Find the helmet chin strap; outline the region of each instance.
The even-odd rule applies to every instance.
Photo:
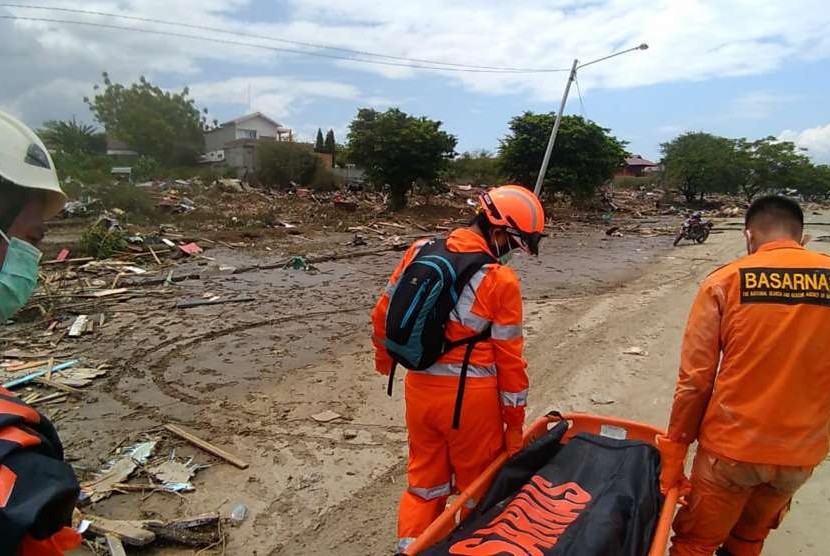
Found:
[[[497,259],[498,259],[510,252],[509,241],[504,253],[502,253],[498,243],[493,237],[496,230],[492,230],[488,239],[488,243],[491,250],[494,254]]]

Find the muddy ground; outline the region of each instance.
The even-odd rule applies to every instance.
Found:
[[[158,452],[193,458],[212,467],[197,472],[193,494],[117,494],[88,508],[91,513],[117,519],[169,518],[218,510],[226,514],[240,502],[250,510],[244,523],[229,530],[226,545],[204,553],[291,555],[300,554],[389,554],[393,545],[397,499],[405,484],[406,437],[400,386],[392,399],[385,396],[385,380],[373,372],[368,313],[401,253],[391,252],[317,264],[320,273],[275,269],[184,281],[173,286],[136,288],[134,296],[107,309],[107,323],[92,336],[62,342],[63,352],[111,362],[109,377],[86,390],[83,399],[45,409],[54,414],[69,457],[81,474],[90,474],[103,466],[117,446],[145,438],[161,439]],[[704,245],[671,248],[671,237],[608,237],[600,227],[575,223],[556,230],[537,261],[515,256],[526,301],[526,339],[531,381],[530,420],[551,409],[590,411],[665,425],[671,397],[683,324],[697,285],[710,270],[742,253],[743,243],[737,227],[727,224]],[[821,527],[830,497],[830,473],[824,466],[798,496],[791,515],[769,543],[766,555],[826,554],[830,535]],[[157,430],[159,426],[174,421],[246,459],[251,467],[241,471]],[[221,249],[208,251],[217,264],[240,266],[279,260],[283,253]],[[254,296],[255,302],[181,310],[171,308],[176,301],[209,293]],[[155,545],[141,550],[145,554],[192,554],[194,550]],[[328,408],[343,417],[327,424],[316,423],[311,416]],[[303,238],[332,246],[349,241],[352,235]],[[632,345],[647,350],[645,358],[621,354]]]

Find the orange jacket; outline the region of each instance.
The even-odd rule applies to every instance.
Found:
[[[464,289],[446,327],[446,336],[449,341],[461,340],[482,331],[488,324],[492,326],[490,339],[476,344],[471,355],[467,376],[481,386],[490,382],[500,390],[503,420],[509,426],[521,426],[524,422],[528,388],[528,379],[523,352],[523,312],[519,278],[511,268],[496,263],[481,267]],[[395,270],[372,313],[376,371],[387,375],[392,366],[392,360],[384,346],[386,317],[390,296],[400,276],[427,240],[421,240],[411,246]],[[459,346],[441,357],[435,365],[423,371],[412,371],[412,378],[433,384],[437,381],[456,388],[466,346]],[[469,229],[457,229],[450,233],[447,242],[448,249],[455,252],[490,252],[484,238]]]
[[[707,450],[742,462],[796,466],[812,466],[821,462],[828,450],[828,426],[830,422],[830,357],[827,350],[830,331],[830,257],[806,250],[794,241],[776,241],[764,245],[754,254],[740,259],[716,271],[705,280],[694,303],[684,337],[680,369],[669,426],[668,435],[674,441],[690,443],[696,439]]]

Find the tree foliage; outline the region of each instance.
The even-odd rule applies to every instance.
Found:
[[[324,143],[324,148],[323,152],[330,154],[334,157],[336,153],[336,143],[333,129],[329,129],[326,135]]]
[[[469,183],[476,185],[493,185],[505,181],[501,170],[500,161],[493,153],[486,150],[478,150],[480,151],[465,152],[451,162],[449,168],[449,178],[458,182]]]
[[[195,163],[203,150],[204,143],[203,132],[207,125],[207,109],[202,112],[197,108],[186,87],[178,94],[165,91],[141,77],[138,82],[128,86],[113,82],[106,71],[103,75],[103,90],[96,84],[96,94],[92,99],[84,98],[97,121],[103,125],[107,133],[125,142],[140,154],[152,157],[167,165],[185,165]]]
[[[54,151],[72,155],[85,154],[85,155],[102,154],[105,150],[105,136],[97,130],[96,126],[77,122],[73,116],[72,120],[50,120],[44,123],[43,127],[38,134],[47,146]]]
[[[318,128],[315,144],[314,151],[320,153],[325,152],[324,139],[323,134],[321,128]]]
[[[587,197],[593,195],[598,187],[611,178],[614,172],[624,161],[626,144],[610,134],[609,130],[579,116],[563,116],[544,182],[544,189],[551,192],[562,191],[578,197]],[[510,180],[531,188],[535,184],[555,118],[555,113],[539,114],[528,111],[510,120],[509,125],[510,131],[500,144],[501,169]]]
[[[779,141],[774,137],[770,136],[759,140],[750,142],[742,138],[735,142],[741,173],[741,190],[747,201],[751,202],[755,196],[762,192],[788,188],[801,189],[801,181],[807,179],[806,167],[810,165],[809,160],[806,156],[800,153],[794,143],[785,141]]]
[[[690,132],[681,135],[669,142],[661,144],[665,171],[664,176],[668,184],[677,187],[689,202],[697,198],[703,199],[707,193],[735,193],[745,180],[746,168],[738,151],[734,140],[701,132]]]
[[[369,181],[376,186],[390,185],[390,202],[393,210],[406,206],[407,195],[416,181],[425,185],[436,183],[450,160],[455,155],[456,137],[440,129],[442,122],[422,117],[410,116],[395,107],[383,112],[361,108],[349,127],[348,142],[349,156],[352,162],[364,168]]]
[[[292,183],[311,188],[325,190],[333,189],[335,185],[335,178],[326,168],[320,157],[315,154],[311,145],[302,143],[269,141],[259,143],[257,147],[258,167],[257,178],[263,184],[280,188],[289,188]]]

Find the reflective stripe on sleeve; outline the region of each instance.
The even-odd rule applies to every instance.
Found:
[[[496,340],[510,340],[521,337],[523,332],[523,324],[509,325],[492,324],[491,337]]]
[[[528,390],[526,389],[517,393],[500,391],[500,396],[504,406],[517,407],[525,406],[527,402]]]
[[[446,496],[449,496],[451,489],[450,481],[433,487],[417,487],[409,486],[407,491],[427,501],[432,500]]]

